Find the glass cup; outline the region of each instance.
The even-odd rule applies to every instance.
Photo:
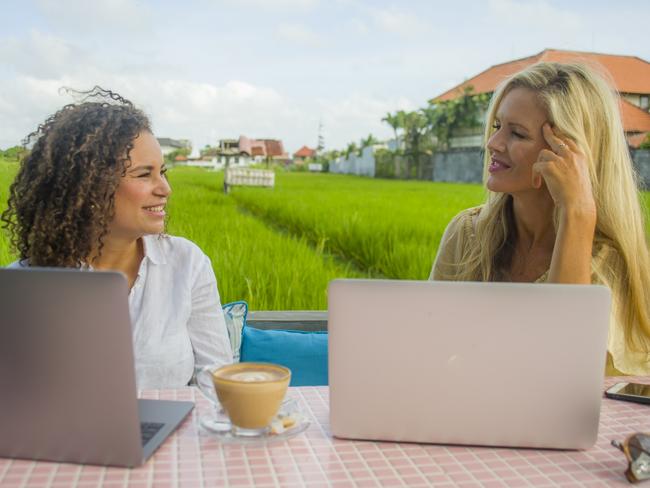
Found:
[[[270,425],[280,409],[291,377],[291,372],[288,368],[278,365],[267,363],[253,363],[245,362],[223,366],[219,368],[205,367],[197,374],[197,385],[205,396],[218,408],[222,406],[230,420],[232,433],[238,436],[259,436],[264,435],[270,431]]]

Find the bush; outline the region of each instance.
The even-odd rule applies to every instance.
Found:
[[[648,133],[647,133],[645,138],[641,144],[640,143],[639,149],[650,149],[650,132]]]
[[[190,155],[192,149],[186,148],[180,148],[171,152],[164,156],[165,163],[172,164],[178,160],[176,158],[180,156],[186,158]]]
[[[375,164],[375,177],[392,179],[397,178],[406,173],[405,172],[403,157],[396,151],[391,151],[387,149],[378,149],[374,152]],[[396,169],[397,167],[398,174],[396,174]]]
[[[10,161],[18,161],[25,155],[27,151],[24,147],[20,146],[14,146],[3,151],[0,149],[0,157]]]

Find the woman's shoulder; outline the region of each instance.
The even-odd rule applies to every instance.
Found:
[[[148,235],[143,237],[145,248],[145,253],[153,262],[172,262],[204,259],[206,255],[197,244],[188,239],[179,236],[165,235]]]
[[[464,236],[469,236],[474,234],[476,227],[476,222],[481,212],[483,205],[478,206],[466,209],[460,212],[453,218],[449,224],[446,232],[456,234],[460,233]]]

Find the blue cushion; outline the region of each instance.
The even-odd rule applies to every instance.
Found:
[[[328,332],[314,332],[279,330],[261,330],[246,325],[243,329],[240,361],[245,362],[268,362],[282,365],[292,370],[291,386],[316,386],[328,384]]]

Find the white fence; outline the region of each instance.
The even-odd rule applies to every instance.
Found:
[[[274,187],[275,181],[275,174],[273,170],[256,169],[237,167],[228,167],[225,173],[225,177],[224,181],[226,186],[251,186]]]

